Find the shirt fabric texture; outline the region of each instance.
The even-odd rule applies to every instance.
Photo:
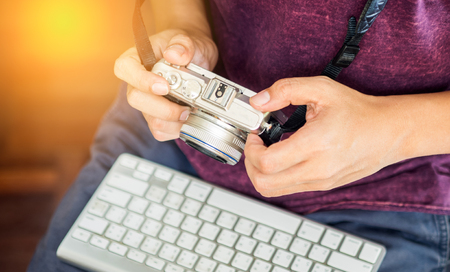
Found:
[[[256,92],[263,90],[281,78],[317,76],[340,49],[346,34],[348,19],[353,15],[358,19],[366,0],[350,1],[328,0],[305,1],[249,0],[211,0],[211,9],[217,43],[227,78]],[[338,76],[337,81],[365,94],[381,96],[438,92],[450,90],[450,1],[399,0],[389,2],[359,44],[361,50],[354,62]],[[391,165],[370,176],[341,187],[327,191],[298,193],[281,197],[265,198],[255,190],[245,171],[244,158],[235,166],[224,165],[191,148],[177,139],[178,144],[197,172],[203,179],[224,187],[255,197],[298,213],[306,214],[322,210],[355,209],[394,211],[411,211],[450,215],[450,155],[440,155],[415,158]],[[288,116],[297,108],[292,106],[283,110]]]

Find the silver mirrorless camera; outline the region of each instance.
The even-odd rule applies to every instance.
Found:
[[[193,108],[192,112],[181,128],[180,138],[190,146],[207,155],[223,163],[234,165],[239,161],[243,152],[247,137],[250,132],[255,132],[259,134],[264,131],[269,124],[270,113],[265,114],[253,108],[249,103],[249,98],[256,94],[256,93],[196,65],[191,63],[185,67],[171,64],[162,59],[154,65],[152,72],[166,78],[171,88],[166,98],[179,104],[187,105]]]

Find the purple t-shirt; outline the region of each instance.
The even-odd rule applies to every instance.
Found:
[[[317,0],[313,1],[299,0],[286,1],[272,0],[211,0],[212,15],[220,53],[227,77],[233,81],[257,92],[270,86],[276,81],[283,78],[319,75],[341,47],[346,33],[348,19],[352,16],[359,17],[366,1]],[[353,63],[341,73],[336,80],[365,94],[382,96],[446,91],[450,89],[450,0],[425,1],[417,0],[398,0],[389,2],[360,43],[361,50]],[[257,193],[246,173],[243,159],[235,166],[224,165],[187,146],[178,140],[179,145],[202,178],[216,184],[266,201],[299,213],[309,213],[321,210],[344,209],[388,210],[393,211],[416,211],[450,215],[450,155],[431,156],[412,159],[389,166],[372,175],[344,186],[328,191],[298,193],[282,197],[266,198]],[[285,112],[289,115],[294,108],[290,107]]]

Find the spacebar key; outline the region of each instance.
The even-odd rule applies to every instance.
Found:
[[[215,188],[206,202],[210,205],[230,212],[266,225],[286,232],[290,234],[294,235],[301,222],[300,218],[291,215],[277,210],[255,201],[249,200],[241,196],[230,193],[220,189]]]
[[[373,266],[367,263],[337,252],[333,252],[329,260],[328,261],[328,265],[345,271],[352,272],[368,272],[372,271]]]

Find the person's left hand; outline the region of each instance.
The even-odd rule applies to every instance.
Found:
[[[292,194],[298,192],[328,190],[347,184],[372,174],[385,166],[402,160],[402,141],[405,137],[401,121],[395,120],[396,112],[395,99],[366,95],[321,75],[320,77],[283,79],[250,99],[251,105],[258,110],[265,112],[278,110],[289,105],[307,105],[306,124],[287,139],[267,147],[257,135],[249,134],[245,148],[245,163],[247,172],[257,191],[264,196],[269,197]]]

